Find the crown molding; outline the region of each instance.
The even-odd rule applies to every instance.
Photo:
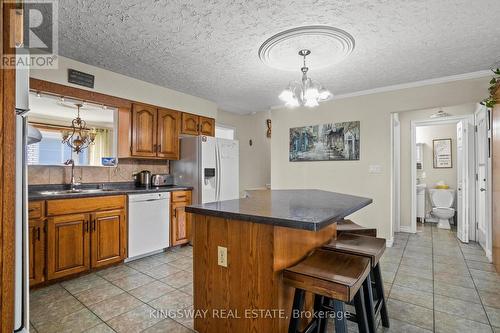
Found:
[[[387,86],[343,94],[338,95],[334,95],[333,101],[334,100],[349,98],[380,93],[388,92],[407,89],[452,82],[465,80],[482,78],[487,77],[492,75],[492,72],[489,70],[483,70],[479,71],[461,74],[443,77],[400,84]],[[270,110],[282,109],[285,106],[281,105],[280,105],[270,107]],[[500,94],[500,88],[498,92]]]

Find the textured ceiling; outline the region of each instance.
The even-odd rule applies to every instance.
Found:
[[[312,62],[310,74],[337,95],[380,87],[488,69],[490,65],[500,59],[500,0],[302,0],[298,1],[244,0],[197,0],[191,1],[169,0],[114,1],[91,0],[59,0],[59,54],[86,63],[214,101],[224,110],[241,113],[266,110],[271,106],[280,104],[277,96],[290,80],[300,78],[299,68],[296,74],[267,67],[259,59],[258,50],[262,42],[280,31],[303,25],[329,25],[345,30],[356,39],[356,48],[348,58],[331,67],[316,71]]]

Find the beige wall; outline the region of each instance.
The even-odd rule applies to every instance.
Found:
[[[239,140],[240,152],[240,192],[250,189],[258,188],[262,188],[270,183],[270,151],[271,139],[267,138],[266,134],[267,128],[266,123],[266,119],[270,118],[270,112],[259,112],[254,114],[244,115],[240,115],[220,110],[219,111],[215,122],[235,128],[236,139]],[[252,146],[249,145],[249,139],[253,142]]]
[[[356,221],[365,226],[376,227],[381,237],[390,238],[392,233],[391,220],[391,185],[390,113],[433,108],[444,106],[478,102],[487,95],[488,78],[458,81],[335,100],[325,103],[314,109],[272,109],[273,133],[271,144],[271,184],[274,189],[293,188],[316,188],[370,197],[374,200],[373,204],[350,216]],[[354,120],[361,121],[360,150],[360,161],[314,162],[289,162],[288,154],[289,146],[289,129],[293,127]],[[369,165],[379,165],[383,168],[381,174],[368,174]]]
[[[438,181],[443,181],[452,188],[456,188],[457,179],[456,162],[456,124],[446,124],[448,125],[425,126],[416,127],[416,143],[422,143],[423,155],[423,168],[417,172],[417,176],[425,172],[426,178],[421,181],[427,184],[429,188],[433,188]],[[433,140],[437,139],[451,139],[452,157],[452,168],[434,168],[433,161]]]
[[[153,173],[169,173],[169,162],[162,160],[144,160],[120,159],[118,167],[93,167],[89,166],[79,167],[75,167],[75,177],[76,181],[84,183],[119,182],[132,181],[132,174],[144,170],[149,170]],[[28,185],[45,184],[69,184],[71,175],[71,167],[67,166],[32,166],[28,167]]]
[[[431,115],[439,110],[434,108],[432,109],[428,109],[406,112],[402,112],[399,114],[401,133],[401,216],[400,225],[403,227],[411,225],[411,122],[418,120],[429,120]],[[472,114],[476,110],[477,104],[475,103],[466,103],[464,104],[451,106],[441,108],[447,113],[451,115],[456,116]],[[426,149],[431,154],[430,159],[426,155],[424,162],[432,168],[432,145]],[[425,181],[428,185],[432,185],[430,178]],[[456,139],[453,143],[453,147],[456,148]],[[453,162],[456,165],[455,155]]]
[[[183,111],[215,118],[217,114],[217,106],[214,102],[187,94],[166,88],[129,77],[110,71],[86,64],[67,58],[59,56],[59,64],[58,69],[32,69],[30,73],[31,77],[88,90],[94,91],[135,101],[147,103],[162,107],[171,108],[176,110]],[[81,86],[68,83],[67,78],[67,72],[68,68],[74,69],[95,75],[95,89],[91,89]]]

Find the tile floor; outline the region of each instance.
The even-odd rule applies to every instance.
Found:
[[[391,319],[391,329],[385,329],[379,326],[379,332],[500,332],[500,276],[488,261],[483,251],[477,243],[464,244],[457,240],[455,231],[439,229],[430,224],[419,225],[419,232],[415,234],[396,233],[393,247],[387,249],[381,261],[381,265],[388,302],[389,315]]]
[[[391,329],[378,328],[380,332],[500,332],[500,278],[477,244],[461,244],[453,231],[440,230],[427,224],[419,227],[419,234],[397,233],[393,248],[388,248],[381,262],[391,321]],[[33,332],[173,332],[177,333],[192,332],[193,322],[181,315],[192,310],[192,247],[182,247],[85,276],[33,291],[30,296],[31,323]],[[178,312],[158,313],[154,309],[171,310],[182,310],[179,317]],[[348,332],[357,332],[356,326],[350,323]]]

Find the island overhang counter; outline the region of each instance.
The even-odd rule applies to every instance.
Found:
[[[331,238],[336,236],[336,222],[370,204],[372,200],[367,198],[319,190],[268,190],[266,191],[250,191],[246,198],[188,206],[185,210],[192,216],[193,278],[194,309],[204,315],[194,317],[194,329],[200,333],[213,332],[287,332],[294,291],[282,282],[282,271],[298,262],[314,249],[328,242]],[[220,258],[221,253],[224,257],[227,250],[227,258]]]

